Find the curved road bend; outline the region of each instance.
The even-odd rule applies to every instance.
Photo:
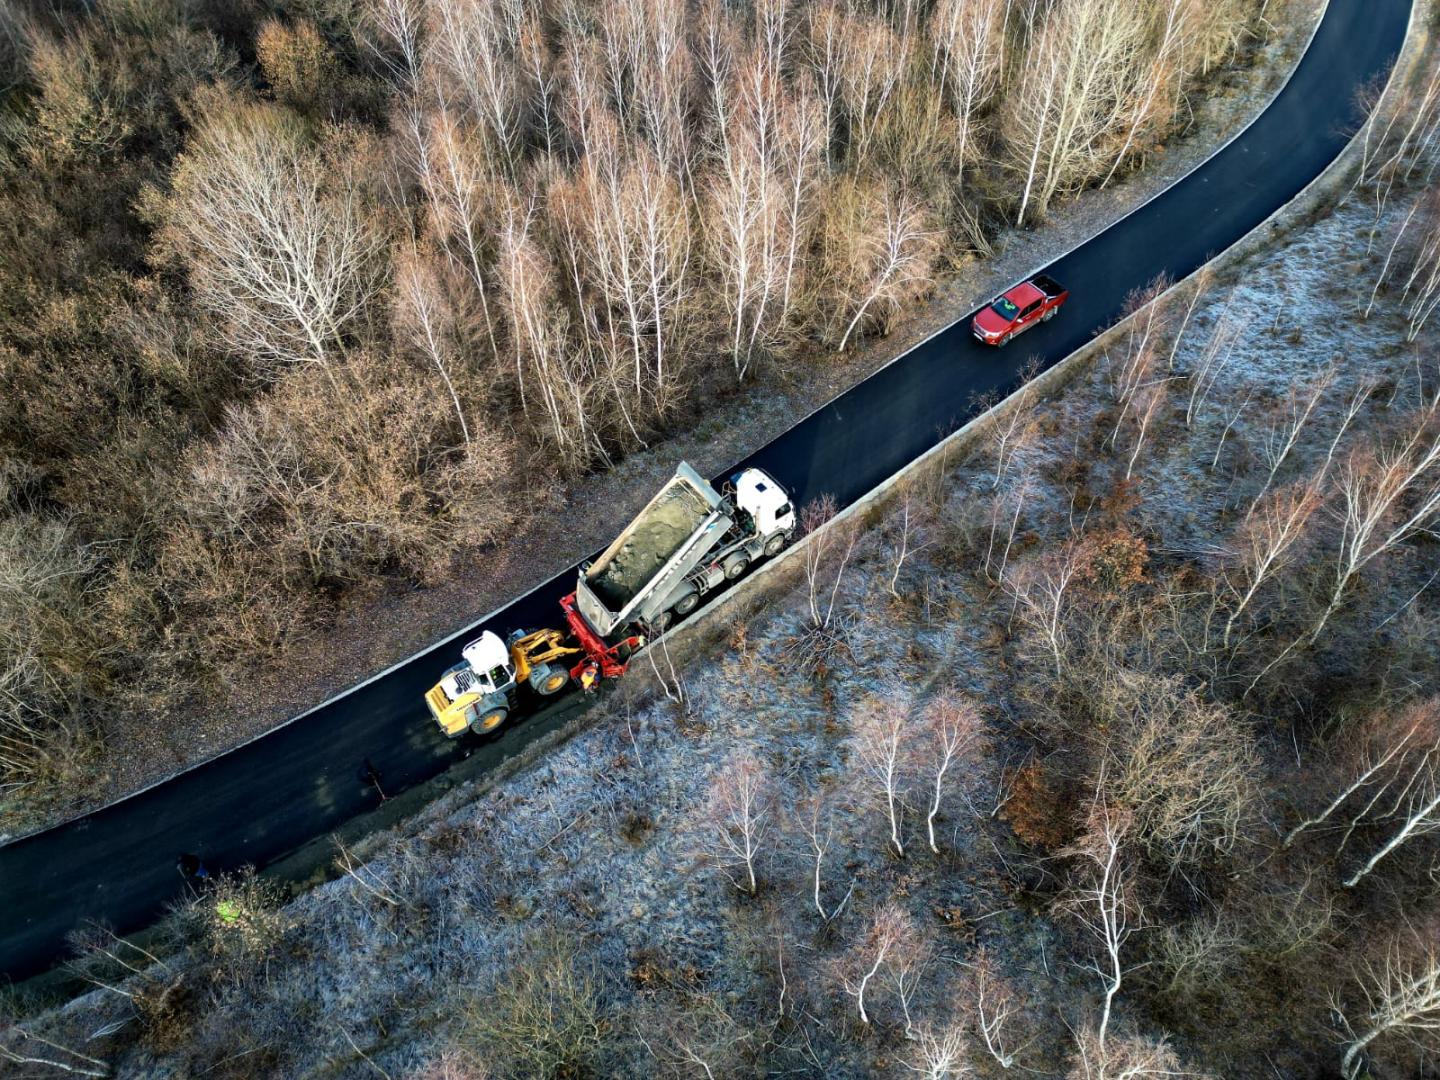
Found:
[[[146,926],[181,889],[175,861],[181,852],[195,852],[213,869],[267,864],[378,804],[379,796],[367,773],[371,766],[389,795],[441,773],[468,749],[498,762],[559,721],[554,708],[483,745],[450,743],[436,735],[421,698],[456,652],[459,641],[486,625],[498,630],[554,624],[559,599],[575,579],[572,568],[490,617],[278,729],[154,787],[67,823],[0,847],[0,971],[17,980],[43,970],[63,955],[65,934],[84,919],[103,919],[123,933]],[[972,340],[967,316],[859,384],[747,459],[773,472],[802,503],[828,491],[844,506],[905,465],[971,416],[976,394],[1015,389],[1024,360],[1037,353],[1047,367],[1066,356],[1119,316],[1126,292],[1164,273],[1178,280],[1244,235],[1297,193],[1335,158],[1360,120],[1355,91],[1384,71],[1403,44],[1411,0],[1332,0],[1312,43],[1291,80],[1271,106],[1234,142],[1161,195],[1045,269],[1073,290],[1062,315],[1004,350],[985,349]]]

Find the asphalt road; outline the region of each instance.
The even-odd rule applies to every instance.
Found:
[[[391,796],[441,772],[467,751],[500,762],[552,724],[547,716],[520,722],[487,743],[444,741],[427,716],[421,695],[481,626],[497,630],[558,624],[557,599],[574,585],[572,568],[489,618],[270,733],[185,773],[83,817],[0,847],[0,971],[17,980],[43,970],[63,956],[65,934],[84,920],[100,919],[124,933],[147,925],[182,888],[175,861],[181,852],[197,853],[211,869],[267,864],[378,804],[373,775]],[[1178,280],[1244,235],[1297,193],[1336,156],[1360,121],[1356,90],[1383,72],[1403,43],[1411,0],[1332,0],[1315,38],[1289,84],[1260,118],[1224,150],[1143,207],[1045,269],[1072,290],[1060,315],[999,350],[979,346],[970,335],[968,315],[807,418],[742,463],[770,470],[802,503],[828,492],[846,506],[970,418],[977,394],[1015,389],[1025,360],[1036,355],[1049,367],[1117,319],[1127,292],[1163,273]]]

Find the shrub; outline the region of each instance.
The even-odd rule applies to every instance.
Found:
[[[1196,864],[1229,854],[1238,843],[1254,808],[1259,761],[1252,736],[1225,706],[1208,702],[1179,678],[1123,671],[1104,677],[1091,700],[1107,764],[1103,780],[1110,799],[1134,814],[1136,838],[1151,855],[1175,864]]]
[[[578,958],[577,945],[565,931],[546,926],[522,945],[505,976],[488,995],[476,995],[464,1009],[465,1040],[484,1063],[501,1076],[541,1078],[583,1074],[595,1061],[607,1031],[595,978]]]
[[[253,868],[246,867],[237,873],[220,875],[192,901],[187,913],[198,931],[202,948],[212,963],[211,976],[218,981],[246,982],[269,961],[289,926],[289,915],[281,908],[282,894],[276,885],[257,876]]]
[[[324,114],[333,101],[334,91],[343,74],[337,59],[313,23],[304,20],[290,27],[276,20],[268,20],[260,26],[256,38],[256,54],[265,76],[276,98],[300,112],[310,114]]]
[[[1058,849],[1068,842],[1074,834],[1074,827],[1069,815],[1069,802],[1042,762],[1032,762],[1016,774],[1000,814],[1022,842],[1045,851]]]

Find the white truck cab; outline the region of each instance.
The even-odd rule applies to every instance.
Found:
[[[788,493],[766,473],[758,468],[748,468],[732,476],[737,506],[751,515],[756,531],[760,537],[767,538],[777,533],[791,532],[795,526],[795,514]]]

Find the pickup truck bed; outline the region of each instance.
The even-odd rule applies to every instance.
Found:
[[[1052,277],[1044,274],[1040,274],[1031,279],[1031,283],[1045,294],[1047,298],[1055,298],[1066,292],[1065,287]]]

